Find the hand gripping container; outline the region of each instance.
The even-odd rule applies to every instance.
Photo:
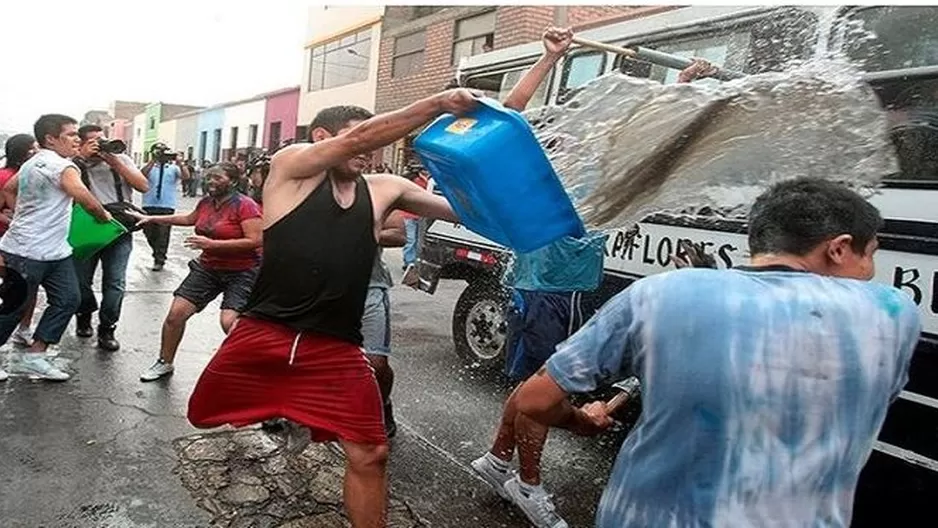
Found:
[[[446,114],[437,119],[415,140],[414,148],[463,224],[474,232],[521,253],[534,251],[566,236],[577,238],[584,236],[586,231],[569,198],[527,121],[518,113],[490,99],[481,99],[477,109],[461,118]]]
[[[111,244],[122,235],[128,232],[124,226],[115,220],[105,223],[100,223],[79,205],[74,205],[72,213],[68,242],[73,247],[73,257],[77,260],[84,260]]]

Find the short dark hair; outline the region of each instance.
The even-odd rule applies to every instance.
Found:
[[[28,134],[16,134],[8,139],[5,144],[5,149],[6,167],[18,170],[29,157],[29,152],[35,142],[35,138]]]
[[[878,210],[860,195],[842,184],[818,178],[799,178],[776,184],[759,196],[750,210],[748,239],[751,254],[781,253],[802,256],[808,253],[820,243],[847,233],[853,237],[852,249],[859,254],[864,254],[867,246],[883,225],[883,220]]]
[[[47,135],[56,137],[61,133],[63,128],[68,125],[75,125],[79,124],[76,120],[68,116],[60,114],[47,114],[41,116],[34,125],[34,135],[41,146],[45,147],[45,138]]]
[[[89,124],[79,127],[78,132],[79,138],[84,142],[90,134],[96,132],[103,132],[103,127],[93,124]]]
[[[318,128],[322,128],[334,135],[344,128],[352,121],[363,121],[374,117],[373,113],[363,108],[357,106],[344,105],[325,108],[319,112],[311,122],[307,132],[309,141],[312,141],[312,135],[314,130]]]

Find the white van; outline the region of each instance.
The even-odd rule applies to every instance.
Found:
[[[625,46],[638,45],[683,56],[703,57],[726,68],[750,73],[777,70],[790,59],[811,57],[821,47],[840,49],[865,69],[867,79],[894,120],[893,138],[900,157],[901,172],[890,176],[881,193],[872,200],[887,220],[877,257],[877,280],[899,287],[915,299],[923,315],[924,331],[915,355],[907,388],[891,409],[873,455],[863,472],[855,509],[854,526],[935,526],[930,500],[938,495],[938,235],[938,7],[899,6],[842,8],[826,7],[781,8],[700,6],[680,8],[583,32],[583,38]],[[501,283],[505,249],[459,225],[440,221],[423,226],[419,261],[420,289],[432,294],[440,278],[467,280],[468,284],[453,313],[453,333],[456,350],[468,362],[502,366],[505,337],[505,309],[509,295]],[[748,256],[744,220],[689,219],[656,214],[640,223],[640,234],[630,240],[624,231],[612,231],[607,244],[604,283],[591,301],[600,304],[638,278],[674,268],[670,260],[680,238],[705,243],[722,268],[744,263]],[[614,71],[673,83],[678,72],[590,49],[576,49],[569,54],[539,90],[531,106],[562,102],[573,90],[597,76]],[[541,53],[542,44],[535,42],[464,59],[459,68],[460,84],[484,90],[501,100]],[[874,37],[857,30],[860,26],[873,31]]]

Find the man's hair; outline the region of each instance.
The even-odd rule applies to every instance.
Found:
[[[79,124],[76,120],[68,116],[59,114],[47,114],[41,116],[34,125],[34,136],[41,146],[45,147],[45,139],[47,135],[57,137],[65,126]]]
[[[208,169],[208,172],[220,172],[224,174],[235,184],[241,179],[241,171],[235,163],[228,161],[220,162],[213,165]]]
[[[6,167],[18,170],[29,157],[29,152],[36,140],[30,134],[16,134],[8,139],[5,144],[5,151]]]
[[[883,225],[883,220],[878,210],[860,195],[841,184],[818,178],[800,178],[776,184],[758,197],[750,210],[749,219],[749,244],[751,254],[781,253],[801,256],[807,254],[820,243],[847,233],[853,237],[852,248],[857,254],[864,254],[867,246]]]
[[[91,133],[98,132],[103,132],[103,128],[97,125],[93,124],[89,124],[79,127],[78,132],[79,138],[83,141],[85,141]]]
[[[373,114],[369,111],[363,108],[355,106],[344,105],[342,106],[335,106],[326,108],[320,111],[311,122],[307,132],[309,141],[312,141],[312,135],[314,130],[318,128],[322,128],[334,135],[344,128],[352,121],[363,121],[372,118]]]

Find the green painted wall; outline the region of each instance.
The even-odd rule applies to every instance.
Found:
[[[159,102],[148,105],[145,110],[146,118],[144,134],[144,146],[143,151],[145,160],[149,160],[149,154],[151,146],[157,142],[162,111],[162,103]]]

